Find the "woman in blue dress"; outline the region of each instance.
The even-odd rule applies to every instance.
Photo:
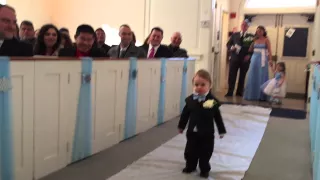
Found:
[[[265,82],[269,80],[268,66],[272,67],[273,66],[272,61],[272,55],[270,42],[268,38],[267,39],[267,34],[265,28],[262,26],[258,26],[257,30],[256,31],[256,38],[252,44],[249,50],[250,51],[254,51],[252,55],[248,74],[247,81],[245,88],[244,97],[245,100],[256,100],[265,101],[267,100],[267,96],[261,91],[261,87]]]

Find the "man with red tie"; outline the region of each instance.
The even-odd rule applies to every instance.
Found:
[[[174,57],[173,56],[173,52],[165,45],[161,45],[161,42],[163,38],[163,30],[159,27],[154,27],[151,31],[149,38],[149,44],[145,44],[142,46],[141,46],[145,51],[147,53],[147,57],[148,59],[165,57],[166,58]]]

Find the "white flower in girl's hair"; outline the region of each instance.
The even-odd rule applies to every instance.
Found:
[[[203,107],[209,109],[207,108],[212,108],[215,104],[216,103],[214,99],[209,99],[211,100],[208,100],[203,103]]]

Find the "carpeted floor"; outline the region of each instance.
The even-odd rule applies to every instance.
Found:
[[[245,175],[244,180],[312,180],[311,171],[309,135],[309,120],[301,121],[295,121],[290,119],[271,117],[263,138],[252,162],[248,170]]]
[[[290,119],[271,117],[267,126],[264,137],[248,170],[245,175],[244,180],[311,180],[311,170],[310,157],[308,120],[302,121],[293,121]],[[176,126],[178,120],[176,119],[154,128],[131,139],[121,143],[92,157],[63,169],[44,178],[41,180],[104,180],[117,173],[125,167],[172,138],[177,134]]]

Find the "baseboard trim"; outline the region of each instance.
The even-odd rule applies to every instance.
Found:
[[[292,93],[288,92],[286,95],[286,98],[293,99],[306,99],[306,94],[298,93]]]

